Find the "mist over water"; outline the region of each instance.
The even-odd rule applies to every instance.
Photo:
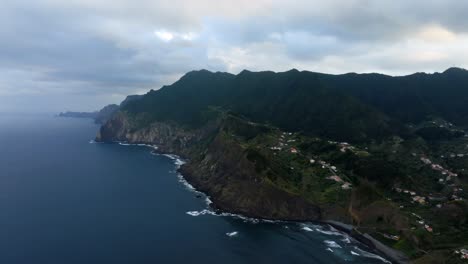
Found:
[[[173,158],[162,155],[151,155],[151,148],[140,146],[124,146],[117,144],[90,144],[99,127],[88,119],[57,118],[50,115],[22,115],[0,114],[0,245],[0,263],[43,263],[52,264],[75,263],[287,263],[385,263],[377,256],[366,252],[366,248],[343,234],[326,226],[310,224],[264,222],[233,216],[228,214],[216,215],[207,205],[207,199],[188,188],[176,171],[176,165]]]

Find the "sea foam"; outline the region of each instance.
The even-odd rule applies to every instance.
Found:
[[[334,241],[332,240],[325,240],[324,242],[328,247],[333,248],[342,248],[341,246]]]
[[[346,237],[341,240],[341,241],[348,244],[352,242],[351,241],[349,237]]]
[[[151,148],[155,150],[159,149],[158,148],[156,145],[144,144],[140,143],[136,144],[132,143],[129,143],[125,141],[116,141],[113,143],[117,143],[122,146],[136,146],[147,147]]]
[[[192,216],[209,215],[216,215],[216,213],[210,210],[206,209],[199,211],[189,211],[185,213]]]
[[[331,226],[328,226],[330,230],[324,230],[322,226],[316,226],[315,230],[323,234],[337,236],[342,236],[346,237],[346,234],[343,233],[337,230]]]
[[[236,231],[232,231],[234,232],[229,232],[225,234],[230,237],[237,236],[238,234],[238,232]]]
[[[302,229],[303,230],[310,232],[311,232],[315,231],[311,228],[306,226],[303,226]]]
[[[371,258],[373,259],[377,259],[385,263],[387,263],[391,264],[391,262],[382,257],[377,255],[363,250],[356,246],[356,247],[353,248],[357,251],[357,254],[359,254],[363,257]],[[356,253],[355,251],[354,253]]]

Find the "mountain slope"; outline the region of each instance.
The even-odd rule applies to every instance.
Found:
[[[428,74],[419,73],[407,76],[395,77],[377,74],[357,74],[333,75],[293,70],[281,73],[244,71],[237,75],[202,70],[189,73],[173,84],[126,102],[101,128],[97,140],[107,142],[120,141],[158,145],[160,152],[174,153],[189,160],[180,170],[188,181],[211,197],[216,208],[259,218],[294,220],[335,220],[355,225],[354,231],[360,238],[370,235],[389,247],[402,251],[410,258],[436,262],[458,263],[459,257],[452,252],[468,244],[468,195],[465,191],[468,187],[468,138],[465,130],[468,126],[466,101],[468,97],[468,73],[461,69],[450,69],[442,73]],[[405,262],[405,257],[398,256],[395,262]]]

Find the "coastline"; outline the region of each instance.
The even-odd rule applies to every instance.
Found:
[[[190,190],[205,196],[208,207],[214,210],[213,212],[208,212],[216,215],[229,216],[238,218],[256,223],[261,222],[278,222],[299,223],[303,223],[307,222],[311,223],[315,223],[323,225],[328,225],[337,230],[351,237],[360,243],[366,246],[375,253],[385,258],[384,259],[393,263],[402,264],[409,263],[409,259],[401,252],[387,246],[366,233],[362,233],[355,228],[354,226],[337,221],[331,220],[315,220],[305,221],[286,219],[270,219],[248,216],[250,215],[241,214],[223,207],[216,203],[216,199],[212,198],[208,193],[204,192],[200,186],[194,186],[192,182],[190,182],[190,175],[184,174],[180,168],[187,162],[177,154],[163,152],[156,145],[137,143],[131,143],[119,141],[115,141],[110,143],[116,143],[123,146],[133,146],[148,147],[152,149],[151,153],[165,156],[171,159],[176,166],[176,171],[180,179],[181,183],[185,185]],[[191,215],[195,215],[195,212],[187,212]],[[208,211],[197,214],[206,214]],[[100,141],[95,141],[92,143],[97,143]]]
[[[404,264],[409,263],[409,259],[401,252],[387,246],[382,243],[366,233],[362,233],[355,228],[354,226],[336,221],[332,220],[326,220],[322,222],[330,225],[336,229],[348,234],[355,239],[360,242],[371,248],[375,251],[384,256],[388,259],[393,263]]]

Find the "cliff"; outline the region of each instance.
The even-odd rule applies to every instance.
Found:
[[[226,130],[233,122],[230,118],[222,117],[197,130],[187,130],[175,124],[156,122],[147,127],[138,128],[137,123],[121,111],[105,124],[101,129],[97,137],[97,141],[120,141],[132,143],[140,143],[157,145],[159,151],[166,153],[173,153],[188,159],[187,163],[182,166],[180,170],[189,182],[198,189],[208,194],[218,209],[257,218],[289,220],[320,220],[320,208],[297,195],[292,194],[277,188],[263,179],[255,170],[255,164],[248,160],[246,151],[241,145],[228,135]]]
[[[213,202],[212,206],[216,209],[255,218],[278,220],[305,221],[318,221],[328,223],[340,229],[342,225],[331,220],[338,220],[352,224],[348,205],[355,203],[356,207],[354,211],[355,215],[368,215],[370,211],[385,211],[386,204],[359,206],[363,202],[351,196],[336,197],[330,202],[311,199],[291,190],[288,186],[283,186],[272,180],[268,174],[274,170],[288,169],[268,165],[266,160],[260,164],[258,156],[252,157],[253,153],[249,142],[255,141],[264,136],[270,136],[276,133],[283,133],[272,127],[249,122],[238,117],[227,114],[223,114],[216,119],[197,129],[188,129],[173,123],[154,122],[149,126],[138,126],[142,117],[135,116],[131,117],[128,113],[119,112],[102,127],[95,140],[107,142],[113,142],[117,141],[138,144],[149,144],[158,146],[158,150],[164,153],[172,153],[184,157],[188,162],[181,166],[180,171],[189,182],[197,189],[207,194]],[[344,231],[352,235],[356,235],[359,240],[386,255],[397,263],[405,263],[407,258],[396,251],[386,247],[377,241],[366,238],[367,234],[362,234],[349,227]],[[388,214],[397,213],[389,210]]]
[[[111,142],[119,141],[157,145],[160,152],[178,154],[189,161],[179,169],[191,184],[209,195],[218,209],[258,218],[306,221],[339,221],[354,227],[350,233],[399,262],[405,261],[398,250],[413,260],[437,263],[457,263],[453,253],[468,244],[468,192],[468,174],[464,169],[468,167],[466,103],[468,73],[453,68],[443,73],[423,74],[395,77],[376,74],[356,74],[334,75],[294,71],[281,73],[244,71],[237,75],[204,71],[190,72],[173,84],[137,97],[129,98],[101,128],[96,140]]]

